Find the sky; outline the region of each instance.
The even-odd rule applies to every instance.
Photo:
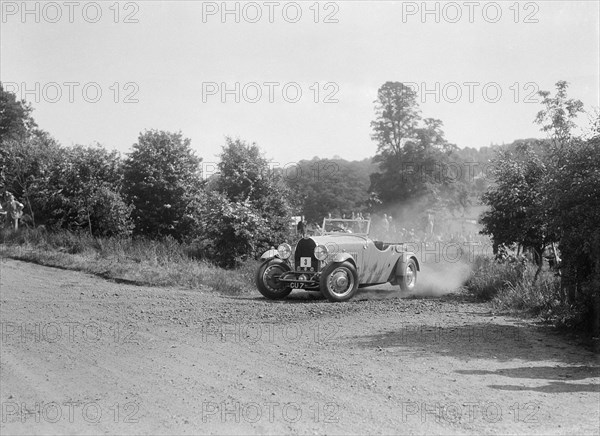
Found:
[[[359,160],[375,155],[378,145],[370,138],[377,89],[387,81],[404,82],[418,92],[422,116],[442,119],[447,140],[462,148],[512,142],[515,138],[544,137],[532,120],[541,108],[539,90],[553,91],[557,80],[569,81],[569,96],[582,100],[587,110],[599,106],[600,1],[396,2],[390,1],[224,2],[176,1],[95,2],[0,1],[0,78],[5,88],[32,103],[36,122],[64,145],[97,143],[127,153],[145,129],[181,131],[204,162],[215,162],[227,136],[258,144],[268,159],[281,165],[315,157]],[[580,123],[585,126],[587,118],[581,115]]]

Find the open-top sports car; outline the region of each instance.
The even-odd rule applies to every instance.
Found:
[[[348,300],[354,296],[358,288],[386,283],[397,285],[403,290],[413,290],[416,285],[418,272],[420,268],[417,258],[413,253],[406,250],[404,244],[376,241],[369,239],[370,220],[338,219],[329,219],[325,218],[320,236],[302,237],[293,249],[288,243],[281,244],[276,250],[272,248],[260,256],[263,260],[256,273],[256,284],[261,294],[270,299],[283,299],[294,289],[301,289],[311,291],[319,291],[330,300],[339,302]]]

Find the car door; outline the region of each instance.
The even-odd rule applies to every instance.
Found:
[[[400,255],[393,245],[383,250],[379,250],[372,241],[368,241],[362,251],[363,252],[362,269],[359,273],[359,282],[362,284],[370,284],[385,283],[388,279]]]

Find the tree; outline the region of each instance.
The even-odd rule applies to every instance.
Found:
[[[569,148],[564,150],[562,157],[564,164],[555,172],[554,177],[548,187],[550,206],[550,223],[560,236],[559,246],[562,258],[562,283],[564,292],[563,296],[569,304],[576,304],[583,314],[587,330],[597,336],[600,332],[600,228],[598,224],[600,220],[600,137],[596,136],[590,140],[573,142]]]
[[[232,201],[223,193],[212,191],[203,196],[203,202],[199,210],[202,221],[202,236],[200,242],[206,256],[223,268],[232,268],[238,266],[243,262],[254,255],[263,241],[270,238],[268,223],[252,205],[248,199],[240,201]]]
[[[0,81],[0,184],[26,201],[27,213],[34,219],[34,209],[29,199],[31,192],[31,185],[42,179],[45,166],[52,160],[50,155],[58,148],[58,144],[52,139],[48,133],[38,129],[32,115],[33,108],[26,101],[18,101],[15,94],[5,90]]]
[[[135,206],[133,213],[136,233],[156,237],[171,235],[178,239],[183,239],[182,221],[189,204],[198,193],[202,184],[200,170],[201,158],[196,157],[187,138],[183,138],[182,134],[155,130],[150,130],[140,134],[138,141],[133,147],[133,151],[127,157],[124,167],[124,183],[126,200]]]
[[[445,140],[442,121],[431,118],[421,119],[416,92],[399,82],[386,82],[378,91],[378,97],[376,101],[376,118],[371,124],[373,131],[372,137],[378,144],[378,151],[374,159],[379,165],[379,171],[371,175],[371,185],[369,190],[375,193],[381,200],[383,209],[392,208],[397,205],[409,203],[419,206],[423,210],[431,208],[439,208],[460,204],[460,195],[464,199],[464,190],[457,186],[462,181],[454,179],[447,171],[449,160],[457,147]]]
[[[52,184],[53,176],[57,166],[63,160],[61,147],[47,134],[33,135],[19,140],[13,139],[5,140],[0,148],[3,152],[1,159],[2,176],[4,188],[23,201],[25,205],[25,212],[28,216],[32,225],[49,224],[51,220],[51,201],[61,188]]]
[[[221,160],[218,166],[220,172],[211,179],[204,192],[196,196],[190,204],[184,220],[207,257],[221,266],[228,268],[237,266],[244,260],[250,258],[275,245],[288,239],[290,232],[290,208],[288,202],[288,192],[279,173],[270,171],[268,163],[256,144],[248,144],[241,140],[227,137],[221,155]]]
[[[31,106],[24,101],[18,101],[15,94],[4,90],[0,81],[0,145],[6,141],[11,140],[22,140],[27,138],[36,129],[37,125],[31,115],[33,110]]]
[[[518,145],[515,151],[499,151],[497,157],[493,162],[495,166],[493,173],[496,183],[489,187],[482,197],[483,203],[489,206],[489,210],[483,214],[480,221],[483,226],[482,234],[491,235],[495,247],[518,244],[535,252],[539,267],[541,266],[543,249],[555,239],[548,225],[548,214],[545,202],[546,182],[544,175],[547,171],[544,163],[541,158],[532,151],[530,144],[524,143]]]
[[[378,142],[377,154],[384,158],[390,155],[400,155],[406,139],[415,139],[417,126],[421,118],[417,100],[417,94],[410,88],[399,82],[387,82],[379,88],[376,102],[376,119],[370,123],[373,130],[372,139]]]
[[[324,159],[314,158],[310,160],[299,161],[294,167],[287,168],[284,177],[286,183],[294,198],[297,214],[304,215],[307,221],[319,223],[330,213],[350,216],[352,212],[363,211],[368,208],[369,192],[369,175],[376,168],[371,159],[351,162],[341,159]]]
[[[267,247],[277,241],[285,240],[288,236],[290,224],[290,217],[289,192],[280,173],[269,168],[268,161],[263,157],[259,148],[256,144],[249,144],[239,139],[233,139],[228,137],[222,151],[220,162],[218,166],[220,173],[216,183],[216,189],[232,202],[241,203],[245,202],[263,218],[269,230],[267,238],[258,239],[255,245],[259,247]]]
[[[272,187],[272,175],[268,165],[268,161],[263,157],[258,146],[254,143],[250,145],[239,139],[233,139],[227,136],[226,144],[222,149],[218,166],[219,170],[219,177],[217,182],[218,190],[224,194],[232,201],[243,201],[247,200],[254,202],[265,196]]]
[[[536,122],[542,126],[542,130],[550,133],[551,155],[552,166],[547,178],[546,206],[548,210],[549,225],[558,236],[561,258],[561,282],[563,302],[576,307],[582,316],[582,327],[596,336],[600,333],[600,233],[598,226],[600,216],[600,113],[597,108],[589,116],[589,127],[584,137],[575,137],[572,132],[575,126],[574,120],[584,109],[581,101],[567,97],[567,82],[560,81],[556,83],[557,94],[551,98],[548,92],[540,92],[545,108],[536,116]]]
[[[510,151],[500,152],[496,161],[496,184],[490,187],[482,197],[484,203],[490,206],[490,211],[483,215],[481,221],[484,226],[483,232],[492,236],[495,246],[516,243],[534,249],[538,263],[538,268],[535,278],[539,276],[543,264],[542,252],[547,244],[558,240],[562,230],[552,223],[552,216],[560,212],[552,203],[556,204],[549,190],[556,180],[561,178],[561,172],[570,155],[569,147],[577,142],[573,137],[574,119],[582,109],[582,102],[567,98],[567,82],[559,80],[556,84],[557,93],[553,98],[548,91],[540,91],[545,108],[537,114],[534,122],[541,125],[541,130],[550,134],[550,141],[538,141],[535,152],[532,144],[518,144],[513,155]]]
[[[3,145],[8,152],[5,162],[6,189],[13,193],[25,203],[25,212],[29,217],[28,221],[34,225],[39,224],[72,230],[86,229],[91,234],[101,236],[129,234],[131,229],[130,215],[131,207],[125,204],[121,196],[123,176],[120,156],[116,151],[110,152],[99,146],[92,147],[76,146],[68,148],[61,147],[51,139],[35,135],[21,141],[9,140]]]
[[[579,113],[583,112],[583,104],[580,100],[567,98],[568,81],[558,81],[555,86],[557,91],[555,97],[550,97],[550,91],[539,91],[538,94],[543,98],[542,104],[546,107],[536,115],[535,122],[541,126],[541,130],[550,134],[554,152],[561,150],[573,139],[572,131],[576,126],[574,120]]]
[[[127,235],[131,233],[132,225],[130,218],[133,207],[125,203],[121,195],[123,184],[123,174],[122,161],[119,153],[115,151],[110,152],[99,145],[88,147],[77,145],[69,148],[62,149],[61,158],[55,166],[53,176],[50,185],[55,187],[56,192],[52,199],[51,204],[53,208],[52,213],[57,224],[61,226],[72,230],[85,229],[92,235],[100,236]]]

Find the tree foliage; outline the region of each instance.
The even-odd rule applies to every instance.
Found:
[[[297,215],[304,215],[307,221],[319,223],[330,213],[341,216],[345,213],[348,217],[354,212],[361,212],[369,208],[369,176],[376,168],[371,159],[350,162],[342,159],[324,159],[314,158],[310,160],[304,160],[283,170],[283,176],[292,194],[295,208]]]
[[[376,119],[370,123],[373,130],[372,138],[378,143],[378,154],[384,159],[390,155],[399,155],[403,148],[405,139],[415,139],[417,127],[421,118],[417,100],[417,94],[410,88],[399,82],[387,82],[379,88],[376,102]]]
[[[541,157],[533,152],[530,144],[524,143],[518,145],[515,151],[500,151],[493,162],[495,166],[493,174],[497,182],[492,185],[482,197],[483,203],[489,206],[489,210],[482,215],[483,233],[492,236],[495,247],[518,244],[523,247],[533,249],[541,261],[541,254],[545,246],[554,240],[548,225],[548,212],[545,199],[546,187],[546,175],[547,169]]]
[[[597,136],[586,141],[575,141],[562,153],[561,160],[564,164],[555,171],[553,181],[548,185],[550,217],[550,224],[559,235],[559,246],[562,258],[562,269],[564,296],[571,304],[578,305],[584,316],[586,327],[596,334],[600,333],[600,225],[600,151],[600,137]]]
[[[120,194],[122,187],[122,173],[120,155],[116,152],[109,152],[101,146],[89,147],[79,146],[61,147],[51,138],[36,135],[20,141],[10,140],[5,142],[4,149],[8,152],[5,161],[5,189],[13,193],[24,202],[26,216],[23,224],[42,225],[73,230],[84,229],[94,235],[129,234],[132,226],[130,220],[131,207],[125,204]]]
[[[12,139],[4,141],[1,147],[4,153],[2,161],[3,185],[4,189],[14,194],[17,198],[22,199],[25,206],[25,212],[33,225],[40,224],[48,224],[51,220],[50,212],[51,208],[49,204],[60,188],[51,186],[51,182],[54,177],[54,173],[62,158],[62,150],[55,141],[47,137],[34,136],[18,140]]]
[[[0,84],[0,170],[2,187],[22,200],[25,205],[25,214],[21,224],[67,228],[73,230],[85,228],[94,235],[128,234],[132,228],[129,219],[131,208],[123,202],[120,193],[122,185],[121,157],[115,152],[108,152],[102,146],[92,147],[77,146],[66,148],[61,146],[46,132],[38,128],[31,114],[33,109],[26,102],[17,100],[15,95],[4,90]]]
[[[48,205],[52,208],[49,212],[55,224],[72,230],[85,229],[91,234],[99,236],[126,235],[130,233],[133,227],[130,217],[133,208],[125,203],[121,195],[123,184],[123,172],[120,154],[115,151],[110,152],[100,145],[88,147],[78,145],[61,149],[60,158],[57,162],[49,186],[55,190]]]
[[[260,248],[265,248],[261,242],[270,239],[268,222],[254,206],[246,199],[238,202],[232,201],[223,193],[214,191],[207,192],[203,199],[202,206],[199,210],[202,218],[202,235],[200,239],[205,256],[219,265],[226,268],[232,268],[255,255]]]
[[[387,82],[379,89],[376,103],[376,118],[371,124],[373,131],[372,138],[378,143],[378,152],[374,159],[379,165],[379,171],[372,174],[370,190],[376,193],[384,208],[409,203],[417,205],[422,209],[458,209],[467,207],[469,202],[463,177],[459,174],[452,173],[451,161],[457,148],[446,140],[441,120],[430,118],[422,119],[417,100],[417,94],[410,88],[399,82]]]
[[[24,101],[18,101],[15,94],[4,90],[0,81],[0,145],[6,141],[11,140],[19,141],[27,138],[36,131],[37,126],[31,114],[33,110],[31,106]]]
[[[561,149],[568,144],[572,137],[573,130],[576,126],[574,120],[583,110],[583,104],[580,100],[576,99],[567,98],[568,81],[558,81],[556,84],[556,94],[552,98],[549,91],[540,91],[538,94],[543,98],[542,103],[545,107],[536,114],[535,122],[541,126],[541,130],[549,134],[555,149]]]
[[[288,239],[290,231],[290,206],[288,201],[289,193],[282,179],[281,174],[272,170],[256,144],[249,144],[239,139],[226,138],[226,144],[222,150],[218,177],[209,185],[213,188],[207,192],[207,198],[198,212],[201,216],[203,238],[208,241],[216,260],[222,265],[228,267],[235,265],[240,259],[257,254],[261,251]],[[226,251],[225,247],[232,247],[230,259],[226,260]],[[246,229],[241,228],[246,225]]]
[[[592,120],[591,135],[588,139],[578,138],[573,134],[574,120],[583,109],[582,102],[567,97],[567,82],[561,81],[556,83],[557,94],[551,98],[549,92],[542,90],[544,109],[537,114],[535,121],[541,126],[541,130],[549,133],[549,140],[540,142],[535,148],[520,146],[514,155],[509,152],[500,153],[496,161],[496,183],[483,196],[484,202],[490,206],[490,211],[483,216],[484,231],[492,236],[495,244],[519,243],[525,246],[538,247],[538,252],[549,242],[558,241],[562,259],[561,267],[563,292],[561,296],[563,303],[578,307],[584,322],[596,334],[600,333],[600,231],[598,225],[600,221],[600,136],[596,133],[600,124],[597,119]]]
[[[582,109],[582,102],[567,98],[567,82],[561,81],[556,83],[557,94],[551,98],[549,91],[540,91],[545,108],[536,115],[535,122],[541,125],[541,130],[550,133],[550,140],[538,142],[536,146],[526,143],[517,145],[514,153],[508,151],[500,152],[494,162],[496,167],[494,174],[496,182],[482,197],[484,203],[490,207],[490,211],[483,215],[481,222],[484,226],[483,232],[492,236],[495,245],[510,245],[514,243],[534,249],[541,263],[541,253],[547,244],[556,240],[556,233],[550,222],[550,198],[548,194],[548,186],[555,179],[562,152],[573,140],[572,131],[575,125],[573,120]]]
[[[202,185],[200,170],[201,158],[196,157],[187,138],[183,138],[182,134],[155,130],[149,130],[139,135],[138,142],[133,145],[133,151],[128,155],[124,165],[124,189],[127,201],[134,205],[133,215],[135,226],[135,233],[152,237],[171,236],[180,239],[184,236],[182,232],[182,220],[186,213],[189,203],[198,193]]]

